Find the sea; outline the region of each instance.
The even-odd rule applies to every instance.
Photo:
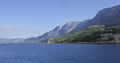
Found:
[[[23,43],[25,44],[0,44],[0,63],[120,63],[120,44],[51,44],[43,43],[31,44],[27,44]]]

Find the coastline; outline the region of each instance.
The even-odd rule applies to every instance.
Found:
[[[108,41],[104,41],[106,42],[100,41],[102,42],[64,42],[60,43],[52,42],[46,42],[49,44],[120,44],[120,42],[110,41],[112,42]]]

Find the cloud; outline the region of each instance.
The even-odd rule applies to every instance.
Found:
[[[6,27],[0,27],[0,38],[25,38],[32,37],[40,35],[40,32],[34,31],[29,30],[21,28],[8,26],[4,26]]]
[[[15,29],[16,28],[10,27],[0,27],[0,31],[10,31]]]

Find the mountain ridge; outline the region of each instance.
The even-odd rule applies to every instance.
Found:
[[[107,27],[113,26],[120,25],[120,5],[116,5],[118,6],[114,6],[107,8],[105,8],[99,11],[93,19],[89,19],[81,22],[78,22],[74,29],[70,30],[73,31],[74,31],[86,28],[93,25],[105,25]],[[61,35],[67,34],[68,33],[65,33]],[[72,25],[72,24],[71,23],[71,25]],[[64,28],[64,27],[63,26],[63,28]],[[57,36],[56,35],[56,37],[57,37]]]
[[[55,38],[63,35],[74,31],[83,29],[93,25],[105,25],[107,27],[118,25],[120,25],[120,5],[116,5],[118,6],[114,6],[107,8],[105,8],[101,10],[96,14],[94,18],[79,22],[74,23],[76,22],[71,22],[67,23],[61,27],[62,26],[59,26],[52,30],[48,32],[43,34],[43,35],[37,37],[35,38],[39,39],[39,41],[43,41],[48,39],[51,38]],[[45,40],[40,40],[42,39],[43,39]]]
[[[65,24],[62,26],[58,26],[56,27],[52,30],[45,33],[44,34],[37,37],[29,38],[23,40],[26,41],[30,42],[31,41],[32,42],[43,41],[43,42],[48,40],[50,38],[55,38],[66,34],[72,32],[83,29],[89,27],[93,25],[103,25],[107,27],[116,26],[116,25],[120,25],[120,5],[116,5],[118,6],[114,6],[107,8],[105,8],[101,10],[96,14],[94,18],[85,20],[86,21],[80,21],[82,22],[77,21],[73,22],[69,22]]]

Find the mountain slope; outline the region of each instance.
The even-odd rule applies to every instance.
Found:
[[[105,25],[107,27],[118,25],[120,25],[120,5],[116,6],[115,6],[108,8],[106,8],[98,12],[96,16],[92,19],[84,21],[84,23],[83,24],[79,24],[76,29],[82,29],[88,27],[92,25]]]
[[[69,33],[57,38],[53,38],[49,39],[50,42],[48,43],[64,43],[65,42],[70,43],[74,42],[73,43],[80,41],[84,40],[83,39],[83,37],[90,35],[95,32],[102,31],[106,30],[105,29],[105,26],[103,25],[94,25],[92,26],[91,26],[87,28],[80,30],[70,33]]]
[[[46,40],[50,38],[55,38],[66,34],[72,32],[83,29],[89,27],[93,25],[103,25],[107,27],[112,27],[113,26],[120,25],[120,5],[116,6],[115,6],[108,8],[106,8],[98,12],[94,18],[92,19],[87,20],[80,22],[73,22],[67,23],[63,26],[62,27],[58,26],[54,29],[53,30],[43,34],[43,35],[40,36],[35,38],[35,41],[37,38],[39,42],[40,41]]]
[[[104,9],[99,12],[92,20],[92,22],[96,23],[94,24],[99,24],[103,25],[110,26],[120,25],[120,5],[119,5],[117,6],[116,6]]]
[[[107,28],[103,25],[95,25],[91,26],[87,28],[81,30],[66,34],[62,36],[57,38],[53,38],[49,39],[49,42],[47,43],[120,43],[120,26],[115,26]]]
[[[70,22],[68,23],[67,23],[63,26],[62,27],[58,26],[54,29],[53,30],[43,34],[44,35],[42,35],[36,38],[41,39],[46,39],[58,37],[68,33],[74,30],[79,23],[80,22]]]

